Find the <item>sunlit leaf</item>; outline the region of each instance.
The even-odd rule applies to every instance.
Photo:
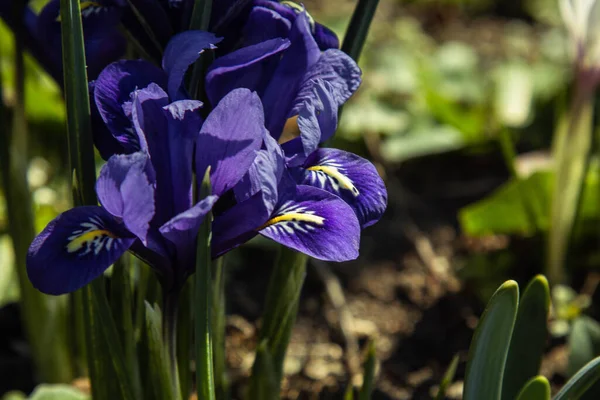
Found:
[[[519,291],[517,283],[513,281],[506,281],[491,298],[475,331],[470,347],[465,379],[464,400],[477,400],[482,399],[497,400],[501,399],[502,378],[518,307]]]
[[[517,400],[550,400],[551,392],[550,385],[546,377],[541,376],[536,376],[527,382],[519,393],[517,397],[513,397]]]

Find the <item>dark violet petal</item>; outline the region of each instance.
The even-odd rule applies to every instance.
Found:
[[[204,50],[216,48],[216,44],[220,42],[222,39],[209,32],[201,31],[185,31],[173,37],[167,46],[164,53],[162,65],[168,76],[168,92],[171,99],[176,99],[188,67],[196,61]]]
[[[160,227],[160,233],[176,247],[178,262],[182,263],[184,269],[191,269],[194,265],[187,265],[194,262],[194,256],[196,248],[196,240],[200,226],[206,216],[211,210],[218,199],[218,196],[211,195],[203,199],[189,209],[177,215]]]
[[[264,149],[259,150],[255,159],[247,172],[239,183],[234,188],[235,199],[239,202],[246,200],[262,190],[265,201],[270,204],[270,212],[276,204],[278,199],[277,188],[285,167],[284,155],[282,150],[278,143],[266,132],[264,139]]]
[[[202,103],[195,101],[183,100],[168,104],[167,94],[155,84],[137,92],[133,104],[132,118],[137,131],[147,142],[148,150],[157,175],[156,182],[156,216],[155,223],[161,225],[174,216],[186,210],[191,207],[192,160],[195,140],[198,136],[202,122],[201,118],[196,110]]]
[[[331,49],[324,52],[316,63],[310,69],[303,78],[291,115],[295,115],[301,107],[303,103],[314,96],[314,86],[323,84],[320,81],[328,82],[332,87],[331,93],[337,105],[340,106],[345,103],[360,86],[362,73],[355,61],[346,54],[340,50],[335,49]]]
[[[332,89],[332,85],[325,81],[318,79],[313,88],[313,95],[307,98],[300,108],[297,121],[300,132],[300,139],[302,146],[302,153],[298,153],[294,159],[294,163],[289,165],[298,165],[310,154],[317,149],[319,144],[327,140],[333,136],[337,127],[338,107],[331,94]],[[285,153],[289,153],[289,146]]]
[[[149,224],[155,213],[154,194],[155,173],[146,152],[138,152],[127,155],[116,155],[110,158],[101,170],[96,185],[96,191],[101,204],[111,214],[122,219],[127,229],[139,238],[145,245],[149,228]]]
[[[282,16],[274,10],[264,7],[257,6],[252,9],[244,28],[244,45],[249,46],[274,38],[287,38],[289,34],[292,25],[290,21]]]
[[[279,138],[294,102],[302,79],[306,73],[317,61],[320,55],[320,51],[311,33],[308,18],[305,12],[297,16],[290,33],[291,45],[285,52],[269,84],[261,98],[265,109],[265,125],[273,137]]]
[[[61,214],[47,225],[45,229],[33,240],[27,255],[27,273],[34,287],[45,293],[56,295],[72,292],[82,287],[100,275],[128,249],[135,239],[129,236],[126,230],[119,226],[113,216],[99,206],[88,206],[75,208]]]
[[[94,101],[95,81],[89,82],[90,106],[92,130],[93,141],[101,156],[104,160],[108,160],[112,155],[125,153],[123,145],[114,137],[103,120]]]
[[[339,49],[339,40],[334,32],[325,26],[318,23],[315,24],[314,35],[315,39],[318,44],[320,49],[323,51],[330,49]]]
[[[232,207],[224,213],[214,218],[212,225],[212,233],[211,252],[213,259],[246,242],[257,235],[257,231],[268,219],[272,211],[272,207],[268,207],[260,191],[246,200]]]
[[[299,185],[295,197],[282,203],[271,216],[258,233],[286,246],[318,259],[330,261],[347,261],[357,258],[360,239],[360,227],[357,219],[351,208],[342,199],[323,190],[309,186]]]
[[[385,185],[373,164],[367,160],[354,154],[337,149],[321,148],[309,156],[304,166],[295,171],[299,183],[313,186],[323,189],[340,197],[350,205],[354,210],[362,227],[370,226],[380,219],[387,206],[387,193]]]
[[[113,63],[104,69],[95,82],[94,97],[98,111],[112,134],[120,143],[126,153],[136,152],[140,149],[137,135],[134,131],[130,120],[124,111],[123,105],[131,100],[130,96],[135,90],[145,88],[151,83],[155,83],[162,87],[166,87],[166,77],[163,71],[146,61],[138,60],[134,61],[121,61]]]
[[[203,176],[207,168],[211,167],[211,181],[213,193],[219,196],[235,186],[248,170],[262,144],[265,133],[264,116],[261,102],[257,94],[246,89],[235,89],[222,99],[209,115],[203,125],[196,146],[196,176]]]
[[[282,52],[291,45],[288,39],[275,38],[250,46],[242,48],[217,59],[212,63],[206,77],[206,91],[211,104],[216,104],[230,91],[237,88],[246,88],[261,93],[271,76],[279,61]]]

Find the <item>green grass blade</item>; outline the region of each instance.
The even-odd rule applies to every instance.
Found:
[[[154,390],[155,398],[160,399],[171,399],[175,400],[181,398],[178,385],[173,386],[173,379],[168,361],[169,357],[166,345],[163,340],[162,333],[161,312],[158,306],[152,307],[147,303],[145,303],[146,313],[146,324],[149,364],[149,369],[151,380],[151,384]]]
[[[213,288],[213,302],[212,311],[214,339],[213,350],[216,396],[219,400],[228,398],[229,385],[226,367],[225,341],[226,315],[225,288],[225,257],[223,256],[216,260],[215,267],[215,274]]]
[[[445,397],[446,391],[448,387],[454,379],[455,374],[458,366],[459,360],[459,356],[455,355],[452,360],[441,381],[439,387],[438,392],[436,395],[435,400],[443,400]]]
[[[192,299],[192,288],[193,280],[188,280],[184,286],[181,295],[179,307],[177,329],[177,339],[176,343],[177,349],[177,360],[179,380],[179,384],[181,391],[181,395],[183,399],[189,399],[192,389],[191,353],[192,345],[192,337],[193,317],[192,312],[193,308]]]
[[[196,357],[196,377],[198,398],[205,400],[215,400],[215,389],[213,361],[212,304],[212,268],[210,248],[212,215],[209,213],[205,218],[199,230],[197,242],[197,257],[196,261],[194,306],[195,310],[195,335]],[[204,198],[211,194],[210,175],[210,166],[206,171],[201,185],[200,198]]]
[[[503,374],[518,307],[519,291],[517,283],[513,281],[506,281],[492,296],[475,331],[469,352],[469,359],[467,364],[464,391],[464,400],[477,400],[481,399],[492,400],[499,400],[501,396]]]
[[[361,53],[373,18],[379,2],[379,0],[359,0],[353,14],[342,45],[342,50],[356,61],[358,61]]]
[[[280,384],[283,374],[283,363],[293,327],[297,314],[300,294],[306,273],[307,256],[285,247],[281,247],[280,253],[272,273],[267,291],[263,321],[259,338],[261,342],[266,341],[267,347],[273,361],[274,374],[277,384]],[[264,379],[260,376],[253,373],[251,380]]]
[[[95,171],[94,154],[91,127],[89,98],[85,54],[80,5],[79,0],[61,0],[61,24],[64,79],[64,90],[67,109],[67,124],[69,151],[72,174],[75,178],[79,192],[79,197],[85,205],[96,205],[95,182]]]
[[[591,361],[582,368],[568,381],[554,398],[554,400],[574,400],[578,399],[596,382],[600,379],[600,356]]]
[[[556,172],[553,187],[550,227],[548,234],[547,255],[547,273],[549,280],[554,284],[561,283],[565,280],[564,271],[570,238],[578,211],[582,189],[588,167],[589,155],[592,143],[594,96],[586,97],[580,93],[582,89],[578,89],[573,100],[573,106],[571,110],[559,124],[554,136],[553,151],[554,168]]]
[[[538,275],[527,286],[520,301],[505,368],[502,390],[502,400],[513,400],[525,383],[538,374],[548,334],[547,323],[550,305],[550,292],[547,280],[544,276]]]
[[[351,381],[347,386],[344,395],[344,400],[354,400],[354,387]]]
[[[280,389],[275,374],[275,368],[273,363],[273,359],[269,351],[268,346],[266,341],[262,341],[257,348],[256,353],[256,358],[252,370],[252,376],[260,376],[262,379],[252,379],[250,385],[249,394],[251,395],[247,398],[266,400],[275,400],[279,399],[279,393]]]
[[[523,387],[522,389],[515,398],[517,400],[550,400],[551,396],[551,390],[549,382],[544,376],[536,376],[528,381]]]
[[[376,362],[376,352],[375,341],[371,340],[369,344],[367,356],[364,366],[363,379],[363,384],[359,392],[358,396],[359,400],[367,400],[371,399],[372,393],[374,389],[375,374]]]

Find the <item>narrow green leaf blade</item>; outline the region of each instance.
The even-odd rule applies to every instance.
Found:
[[[513,400],[523,386],[528,380],[537,375],[540,367],[548,333],[547,322],[550,305],[550,291],[548,282],[544,276],[538,275],[528,284],[520,301],[505,368],[502,389],[502,400]]]
[[[226,313],[225,290],[225,257],[223,256],[216,260],[215,265],[215,274],[213,288],[213,296],[212,311],[214,338],[213,349],[216,397],[219,399],[224,399],[228,398],[229,384],[226,365],[225,344]]]
[[[342,45],[342,50],[356,61],[358,61],[361,53],[373,18],[380,0],[359,0],[353,14]]]
[[[375,341],[371,339],[369,346],[366,360],[365,360],[363,376],[363,384],[359,392],[358,400],[367,400],[371,399],[372,394],[374,387],[375,376],[376,360],[376,352]]]
[[[544,376],[536,376],[528,381],[517,395],[516,400],[550,400],[551,396],[551,390],[549,382]]]
[[[554,400],[573,400],[578,399],[596,382],[600,379],[600,356],[591,361],[578,371],[564,386],[555,397]]]
[[[273,360],[276,381],[279,386],[283,375],[283,364],[287,348],[296,318],[300,294],[306,273],[307,256],[303,254],[282,246],[271,276],[265,302],[265,311],[263,317],[263,325],[260,332],[260,341],[266,341],[268,350]],[[253,373],[252,380],[262,379],[262,377]]]
[[[196,357],[196,379],[198,398],[205,400],[215,400],[215,389],[213,361],[212,304],[212,268],[210,248],[212,215],[209,213],[205,218],[200,227],[197,240],[197,253],[195,277],[195,335]],[[206,171],[201,185],[200,198],[204,198],[212,193],[210,181],[210,166]]]
[[[513,281],[507,281],[496,291],[488,303],[487,307],[475,331],[469,352],[469,359],[467,365],[464,390],[464,400],[476,400],[480,399],[497,400],[501,399],[502,378],[518,307],[519,291],[517,283]]]
[[[88,86],[85,53],[80,4],[79,0],[61,0],[61,26],[64,81],[64,90],[67,109],[67,125],[70,160],[73,173],[76,178],[79,195],[85,205],[96,205],[95,182],[95,170],[93,144],[92,140]]]
[[[436,394],[435,400],[443,400],[445,397],[446,391],[448,387],[452,382],[456,373],[456,370],[458,366],[459,360],[459,356],[455,355],[453,358],[440,383],[437,395]]]
[[[164,342],[162,338],[162,331],[161,312],[158,306],[152,307],[146,301],[145,305],[146,309],[146,325],[148,345],[149,368],[151,379],[151,384],[154,390],[155,398],[160,399],[180,399],[180,394],[178,387],[174,389],[171,373],[169,366],[169,356]]]
[[[266,341],[262,341],[256,351],[256,358],[252,370],[252,377],[258,376],[262,379],[252,379],[250,383],[249,398],[254,399],[275,400],[279,399],[279,391],[280,389],[276,378],[273,360],[268,348]]]
[[[64,384],[57,384],[51,385],[45,384],[41,384],[33,391],[28,400],[90,400],[90,396],[84,393],[70,385]]]

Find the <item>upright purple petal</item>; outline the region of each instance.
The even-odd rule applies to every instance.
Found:
[[[360,86],[362,73],[355,61],[346,54],[340,50],[335,49],[331,49],[323,52],[319,59],[307,72],[303,78],[298,94],[295,100],[294,108],[292,115],[296,114],[303,103],[308,99],[314,96],[314,87],[319,84],[319,80],[327,82],[332,86],[331,92],[334,99],[338,106],[344,104]]]
[[[131,100],[130,96],[135,90],[145,88],[151,83],[155,83],[162,87],[166,87],[166,76],[163,71],[148,62],[142,60],[130,61],[123,60],[111,64],[104,69],[94,84],[94,96],[96,105],[102,118],[113,135],[123,147],[125,153],[130,153],[140,150],[138,136],[133,129],[130,119],[124,111],[123,105]]]
[[[148,156],[145,152],[138,152],[127,155],[116,155],[110,158],[107,163],[103,166],[96,184],[96,191],[101,204],[111,214],[122,219],[127,229],[139,238],[145,245],[150,224],[155,212],[154,193],[155,173]]]
[[[342,199],[323,190],[309,186],[299,185],[294,198],[280,204],[271,217],[263,226],[258,233],[279,243],[318,259],[330,261],[345,261],[357,258],[360,239],[360,228],[357,218],[352,210]]]
[[[244,28],[244,44],[247,46],[256,44],[268,40],[276,38],[287,38],[289,34],[292,24],[288,19],[283,17],[274,10],[264,7],[257,6],[252,9]]]
[[[315,39],[318,44],[320,49],[323,51],[330,49],[338,49],[340,46],[339,40],[336,34],[328,28],[322,24],[316,23],[314,30],[314,35]]]
[[[294,174],[300,184],[309,185],[323,189],[340,197],[350,205],[354,210],[362,227],[370,226],[379,220],[385,211],[387,204],[387,193],[385,185],[373,164],[367,160],[354,154],[337,149],[321,148],[310,155],[302,167],[296,170]]]
[[[311,33],[307,13],[303,13],[298,15],[292,27],[290,35],[291,46],[285,52],[262,98],[265,109],[265,125],[273,137],[279,138],[294,102],[302,79],[305,74],[317,61],[320,55],[320,51]]]
[[[289,47],[290,43],[288,39],[275,38],[250,46],[242,48],[217,59],[212,63],[206,77],[206,91],[211,104],[216,104],[230,91],[237,88],[246,88],[262,94],[280,60],[281,53]]]
[[[207,118],[202,127],[196,146],[196,176],[203,176],[207,168],[211,166],[211,180],[213,193],[219,196],[235,186],[248,170],[262,144],[265,132],[263,108],[258,95],[246,89],[236,89],[223,98]]]
[[[184,100],[168,104],[168,95],[159,87],[151,84],[149,87],[136,92],[133,104],[132,119],[139,134],[145,138],[150,156],[157,175],[156,180],[156,223],[161,225],[173,216],[191,208],[192,159],[195,141],[198,135],[202,121],[196,110],[202,105],[199,101]]]
[[[57,295],[74,291],[82,287],[100,275],[126,251],[135,240],[110,214],[101,207],[92,206],[74,208],[60,215],[48,224],[44,230],[35,238],[30,247],[27,256],[27,273],[34,287],[43,292],[49,294]]]
[[[171,99],[177,99],[177,95],[180,89],[185,73],[190,65],[194,63],[206,49],[214,49],[216,44],[220,42],[223,38],[217,38],[213,33],[202,31],[185,31],[173,37],[167,46],[164,53],[162,65],[168,76],[168,82],[167,91]]]

